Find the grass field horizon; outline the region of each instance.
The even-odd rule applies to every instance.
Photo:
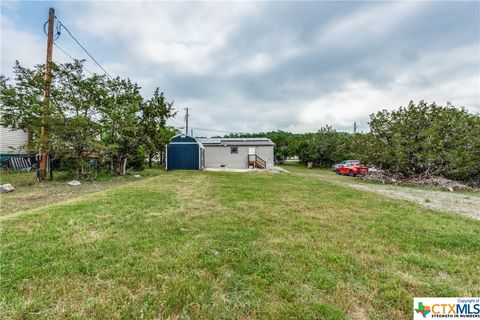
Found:
[[[413,296],[480,296],[480,221],[427,209],[408,202],[390,199],[371,193],[358,191],[319,179],[291,174],[202,172],[198,171],[175,171],[117,186],[72,202],[62,201],[31,212],[21,212],[13,219],[1,222],[1,313],[4,318],[117,318],[240,319],[244,318],[379,319],[412,318]]]

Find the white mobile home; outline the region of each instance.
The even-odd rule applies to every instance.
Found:
[[[16,157],[23,157],[27,155],[27,152],[24,147],[28,142],[28,134],[22,130],[12,130],[6,127],[0,126],[0,166],[4,166],[9,158]]]
[[[28,135],[25,131],[21,130],[12,130],[6,127],[0,126],[0,154],[4,155],[13,154],[17,154],[21,153],[22,154],[26,152],[21,148],[26,145],[28,141]]]
[[[251,168],[268,169],[274,167],[274,148],[275,144],[268,138],[197,138],[205,148],[205,168],[221,168],[244,169]]]

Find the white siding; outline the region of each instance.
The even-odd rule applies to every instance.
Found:
[[[243,169],[248,168],[248,148],[254,146],[238,146],[238,154],[232,154],[230,150],[230,146],[212,146],[204,143],[205,151],[205,168],[219,168],[223,166],[234,169]],[[266,162],[268,169],[274,166],[274,146],[256,146],[256,154]]]
[[[19,149],[23,146],[28,143],[28,137],[27,133],[22,130],[17,130],[13,131],[7,128],[0,126],[0,154],[19,153],[26,152]],[[11,147],[16,148],[14,150],[9,147]]]

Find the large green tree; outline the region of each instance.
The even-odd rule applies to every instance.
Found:
[[[143,143],[148,155],[148,164],[150,168],[152,165],[152,160],[154,156],[159,154],[164,151],[166,142],[167,144],[171,137],[172,136],[168,134],[173,131],[166,130],[166,120],[176,114],[173,109],[173,102],[168,102],[164,96],[164,92],[160,93],[159,88],[156,88],[152,98],[142,103],[140,109],[141,113],[140,126],[143,136]]]
[[[152,156],[163,148],[174,131],[166,127],[166,120],[174,114],[172,103],[168,102],[158,88],[150,100],[145,101],[140,94],[138,85],[127,79],[108,79],[104,76],[94,75],[88,76],[84,74],[83,61],[76,61],[72,63],[52,64],[51,98],[48,105],[43,104],[43,95],[45,83],[44,76],[44,65],[38,65],[31,69],[23,67],[17,62],[14,68],[15,78],[11,81],[1,75],[0,81],[1,125],[24,130],[31,134],[32,150],[38,149],[42,142],[40,138],[40,129],[43,119],[46,129],[47,152],[54,158],[61,160],[64,168],[73,170],[79,178],[87,178],[91,168],[90,161],[94,158],[100,160],[100,164],[107,163],[111,170],[121,175],[125,174],[128,162],[140,167],[145,161],[146,155]]]
[[[32,145],[28,149],[37,149],[42,143],[40,133],[42,122],[46,128],[45,143],[47,153],[53,158],[64,159],[64,163],[68,163],[79,178],[86,176],[89,170],[88,161],[92,152],[98,151],[98,137],[100,129],[95,117],[99,112],[98,108],[104,95],[103,84],[103,77],[95,75],[86,78],[83,71],[83,61],[76,61],[72,63],[60,64],[52,64],[51,96],[48,105],[44,104],[43,100],[44,85],[44,65],[38,65],[31,69],[23,67],[17,62],[14,68],[15,79],[12,84],[2,77],[0,98],[2,107],[1,113],[2,115],[1,124],[8,127],[25,130],[31,134]]]
[[[62,112],[58,122],[51,134],[54,138],[49,144],[52,144],[51,151],[56,151],[57,155],[67,163],[74,166],[78,178],[90,177],[91,170],[90,160],[97,157],[102,150],[102,145],[100,139],[101,127],[98,121],[98,117],[101,111],[100,107],[107,94],[105,87],[105,78],[97,75],[86,77],[83,71],[83,61],[75,61],[74,63],[70,63],[55,65],[56,75],[56,81],[59,89],[56,98]]]
[[[103,130],[102,137],[104,144],[104,156],[110,165],[110,169],[116,172],[120,175],[125,175],[127,167],[128,158],[133,154],[141,151],[143,135],[140,129],[140,111],[143,100],[140,94],[138,85],[132,82],[128,79],[115,78],[107,81],[108,95],[103,101],[101,108],[100,121]]]
[[[350,146],[351,134],[336,131],[330,126],[323,127],[315,133],[307,133],[299,136],[299,140],[296,152],[300,160],[305,163],[310,162],[317,166],[328,166],[338,162],[342,161],[351,157],[349,146]]]
[[[451,106],[439,106],[434,103],[428,104],[422,100],[418,104],[410,102],[408,106],[392,111],[382,111],[371,115],[370,132],[366,134],[356,136],[354,140],[354,152],[361,158],[370,163],[393,172],[402,174],[406,176],[429,175],[441,175],[453,179],[480,183],[480,116],[472,114],[464,109]]]
[[[0,121],[2,126],[23,130],[27,132],[31,135],[33,144],[27,147],[31,150],[40,146],[40,129],[42,121],[42,114],[45,109],[43,102],[43,96],[45,83],[44,78],[44,65],[38,65],[31,69],[22,67],[17,60],[13,68],[14,78],[9,79],[2,75],[0,83],[0,95],[1,117]],[[51,131],[49,130],[55,122],[51,119],[59,119],[61,112],[55,98],[58,91],[55,81],[52,81],[52,99],[50,100],[48,116],[45,120],[45,124],[47,128],[47,139]],[[53,71],[54,76],[56,71]]]

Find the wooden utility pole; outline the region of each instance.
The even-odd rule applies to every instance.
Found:
[[[189,114],[188,107],[184,110],[186,110],[186,114],[185,118],[186,124],[186,129],[185,134],[188,135],[188,122]]]
[[[49,106],[50,89],[51,79],[51,68],[53,49],[53,36],[54,26],[55,12],[54,8],[50,8],[49,11],[48,27],[47,40],[47,50],[45,70],[45,74],[44,79],[45,79],[44,94],[43,108],[42,113],[40,134],[41,140],[39,172],[38,176],[40,181],[44,181],[47,176],[49,168],[48,161],[47,144],[46,127],[47,117]]]

